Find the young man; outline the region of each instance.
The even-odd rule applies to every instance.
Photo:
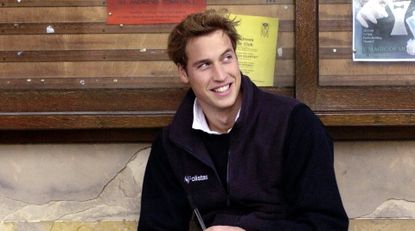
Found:
[[[241,74],[235,51],[239,37],[235,29],[236,22],[212,10],[190,15],[171,32],[168,44],[168,56],[177,64],[180,80],[191,87],[183,100],[171,124],[162,130],[160,135],[153,144],[145,174],[142,197],[141,211],[138,230],[176,230],[181,231],[188,230],[194,212],[198,213],[209,231],[220,230],[225,231],[250,230],[347,230],[348,219],[342,205],[334,174],[332,142],[318,119],[309,108],[293,99],[267,93],[259,89],[245,76]]]

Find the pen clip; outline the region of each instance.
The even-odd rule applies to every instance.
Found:
[[[194,212],[195,214],[200,226],[202,230],[206,230],[206,227],[202,217],[198,209],[196,208],[195,207]]]

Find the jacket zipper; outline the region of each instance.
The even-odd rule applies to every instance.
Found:
[[[230,167],[229,163],[231,151],[228,151],[228,155],[227,159],[228,159],[227,163],[226,176],[226,188],[224,189],[226,196],[226,205],[229,206],[230,206],[231,203],[230,198],[230,190],[229,177]],[[216,168],[208,165],[214,172],[216,177],[220,183],[222,186],[223,184],[223,183],[217,172]],[[196,155],[186,147],[182,146],[183,149],[190,154],[195,157],[196,157]],[[203,161],[199,159],[202,163],[203,163]],[[193,202],[192,203],[193,205]]]
[[[213,169],[214,172],[216,177],[221,185],[223,185],[223,183],[217,172],[216,168],[214,166],[210,166],[206,164],[201,160],[198,157],[199,161],[200,161],[212,169]],[[228,176],[229,160],[229,154],[228,156],[227,171],[226,182],[227,180],[226,184],[227,188],[226,187],[225,192],[228,202],[228,187],[229,189],[228,182]],[[182,147],[183,149],[190,154],[195,157],[197,156],[191,151],[187,148],[183,146]]]
[[[227,161],[226,178],[226,202],[227,206],[230,206],[231,205],[230,196],[230,185],[229,181],[230,169],[230,163],[229,165],[230,160],[230,156],[231,152],[229,150],[228,153]]]

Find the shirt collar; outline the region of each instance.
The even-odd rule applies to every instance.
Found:
[[[226,133],[222,133],[214,131],[210,129],[206,120],[206,118],[201,107],[197,101],[197,98],[195,98],[193,106],[193,119],[192,128],[196,130],[200,130],[209,134],[213,134],[217,135],[229,133],[232,129],[231,127]],[[240,109],[239,109],[235,119],[235,122],[239,117],[240,113]]]

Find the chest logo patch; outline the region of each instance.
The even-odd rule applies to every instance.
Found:
[[[185,176],[184,178],[184,182],[188,184],[195,182],[206,181],[208,180],[208,175],[195,175],[193,176]]]

